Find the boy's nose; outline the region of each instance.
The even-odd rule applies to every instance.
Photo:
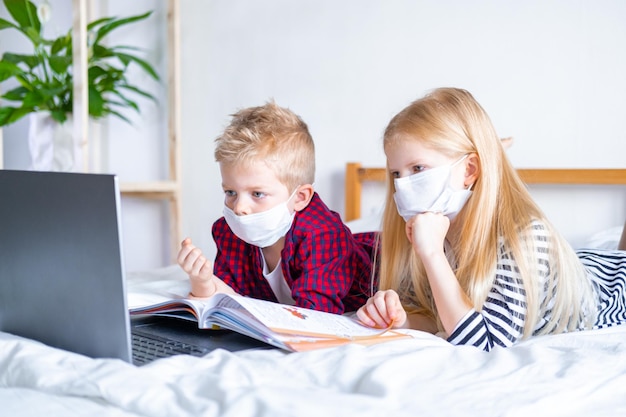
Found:
[[[240,198],[236,198],[238,199],[234,202],[233,208],[233,212],[239,216],[244,215],[250,214],[249,204],[246,204],[245,199]]]

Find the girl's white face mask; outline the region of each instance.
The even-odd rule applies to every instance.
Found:
[[[296,212],[291,213],[287,205],[298,189],[284,202],[268,210],[262,212],[239,216],[232,210],[225,205],[223,210],[223,214],[228,225],[235,235],[249,244],[263,248],[272,245],[285,235],[291,226]]]
[[[428,212],[440,212],[452,220],[464,206],[472,193],[471,186],[466,190],[455,190],[450,185],[450,179],[452,168],[465,159],[469,155],[466,155],[454,163],[434,168],[402,178],[394,178],[395,190],[394,198],[399,215],[407,221],[417,214]]]

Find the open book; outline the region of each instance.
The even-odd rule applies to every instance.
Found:
[[[363,325],[351,317],[328,313],[236,295],[218,294],[206,300],[187,299],[183,297],[170,299],[141,307],[130,307],[130,315],[156,315],[174,317],[198,322],[198,327],[204,329],[228,329],[256,339],[280,348],[292,351],[302,351],[351,343],[372,344],[402,338],[410,338],[408,334],[388,329],[375,329]]]

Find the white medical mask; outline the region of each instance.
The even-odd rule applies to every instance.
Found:
[[[396,191],[394,197],[398,213],[407,221],[417,214],[428,212],[440,212],[453,220],[472,194],[471,186],[465,190],[455,190],[450,185],[450,179],[452,168],[465,159],[469,155],[465,155],[454,163],[434,168],[402,178],[393,179]]]
[[[223,214],[228,225],[235,235],[249,244],[263,248],[270,246],[277,242],[281,237],[285,235],[291,226],[296,212],[291,213],[287,205],[298,189],[284,202],[268,210],[262,212],[239,216],[232,210],[224,205]]]

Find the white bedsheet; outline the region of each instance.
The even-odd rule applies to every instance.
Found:
[[[180,356],[159,360],[143,367],[136,367],[117,360],[103,359],[96,360],[59,350],[5,333],[0,333],[0,414],[8,416],[226,416],[238,417],[253,416],[466,416],[611,416],[626,415],[626,325],[609,329],[536,338],[510,348],[485,353],[472,347],[455,347],[434,336],[414,331],[415,338],[367,347],[353,345],[325,350],[290,354],[277,350],[260,350],[235,353],[217,350],[203,358]]]
[[[37,342],[0,332],[0,416],[30,417],[117,416],[232,416],[316,416],[531,416],[626,416],[626,325],[612,328],[531,339],[508,349],[497,349],[487,354],[472,347],[452,346],[442,339],[422,332],[410,332],[415,338],[366,347],[354,345],[302,353],[288,353],[278,350],[256,350],[234,353],[217,350],[202,358],[182,356],[159,360],[143,367],[136,367],[118,360],[89,358],[46,346]],[[150,302],[149,293],[155,289],[161,291],[184,284],[186,277],[176,266],[128,276],[129,304]]]

